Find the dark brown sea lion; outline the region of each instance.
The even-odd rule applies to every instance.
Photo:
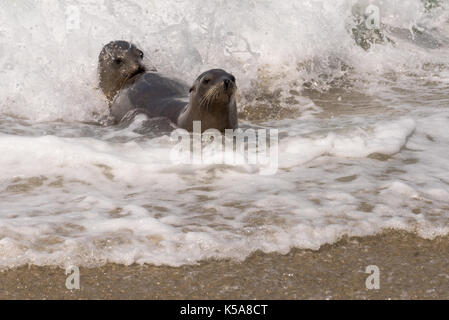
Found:
[[[151,118],[160,117],[165,117],[181,128],[192,131],[194,121],[201,121],[201,127],[202,131],[213,128],[223,132],[227,129],[235,129],[238,125],[236,102],[235,96],[236,88],[235,77],[222,69],[212,69],[201,74],[194,82],[190,89],[178,81],[164,77],[155,72],[148,72],[143,63],[143,52],[134,45],[125,41],[115,41],[106,45],[100,53],[98,70],[100,87],[110,103],[110,111],[117,124],[125,118],[129,119],[130,114],[144,113]]]

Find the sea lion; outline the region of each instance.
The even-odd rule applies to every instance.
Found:
[[[193,126],[193,121],[201,121],[201,127],[202,131],[213,128],[222,132],[226,129],[236,129],[238,125],[236,101],[235,97],[236,89],[236,80],[234,76],[221,69],[208,70],[197,77],[190,89],[178,81],[164,77],[152,70],[148,71],[143,62],[144,53],[134,45],[125,41],[113,41],[105,46],[99,56],[99,63],[98,70],[100,87],[108,100],[110,105],[110,112],[117,124],[124,119],[129,119],[130,114],[144,113],[151,118],[160,117],[165,117],[179,127],[192,132]]]

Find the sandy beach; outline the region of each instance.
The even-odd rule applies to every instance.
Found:
[[[66,276],[63,269],[51,267],[22,267],[6,271],[0,273],[1,288],[0,299],[449,299],[449,278],[448,261],[449,237],[438,238],[434,240],[425,240],[409,233],[393,231],[388,231],[379,235],[361,238],[346,238],[333,245],[326,245],[317,251],[293,249],[288,255],[255,253],[243,262],[223,261],[204,261],[196,265],[175,268],[166,266],[138,265],[127,266],[110,264],[97,268],[80,268],[80,290],[68,290],[65,286]],[[366,279],[369,275],[364,272],[367,265],[377,265],[380,270],[380,289],[367,290],[365,284]]]

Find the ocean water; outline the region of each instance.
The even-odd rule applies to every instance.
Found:
[[[288,253],[292,248],[318,249],[324,244],[333,243],[344,236],[368,236],[389,228],[411,231],[426,239],[449,234],[449,0],[393,0],[387,1],[337,0],[279,1],[259,0],[167,1],[127,0],[18,1],[0,0],[0,268],[8,268],[25,264],[95,266],[110,262],[122,264],[144,263],[178,266],[212,258],[242,260],[255,251]],[[160,72],[188,83],[204,70],[221,67],[237,77],[240,123],[244,126],[279,130],[277,173],[263,176],[260,165],[190,164],[173,163],[169,155],[175,144],[170,138],[171,127],[139,116],[128,126],[105,126],[108,106],[97,86],[97,55],[107,42],[120,39],[132,41],[146,53],[146,64],[155,66]],[[374,30],[366,27],[366,9],[370,4],[379,9],[379,23]]]

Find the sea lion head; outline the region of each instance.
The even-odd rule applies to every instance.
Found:
[[[209,128],[214,128],[223,131],[226,129],[233,129],[237,127],[237,114],[235,94],[237,89],[235,76],[221,69],[211,69],[199,75],[190,89],[190,107],[195,106],[195,110],[189,110],[195,114],[194,118],[198,119],[202,121],[202,131],[207,130]]]
[[[111,102],[117,93],[129,79],[146,72],[146,68],[143,63],[144,53],[134,45],[126,41],[113,41],[104,46],[99,56],[98,74],[99,76],[100,87],[107,98]]]
[[[198,99],[198,102],[202,110],[214,111],[211,108],[218,109],[226,106],[235,99],[235,93],[237,88],[235,76],[221,69],[211,69],[199,75],[190,89],[190,97]]]

